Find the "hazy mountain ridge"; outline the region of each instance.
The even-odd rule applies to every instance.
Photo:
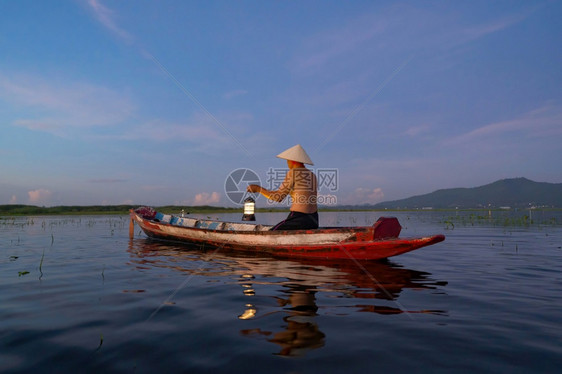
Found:
[[[562,207],[562,183],[535,182],[526,178],[514,178],[510,179],[504,179],[482,186],[470,188],[461,188],[441,189],[427,194],[410,197],[405,199],[384,202],[371,206],[375,209],[418,208],[468,208],[491,207],[498,208],[503,207],[520,208],[533,206],[538,207]]]

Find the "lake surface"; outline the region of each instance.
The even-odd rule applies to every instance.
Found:
[[[128,216],[4,217],[0,222],[0,372],[129,372],[330,373],[377,372],[482,372],[499,373],[559,372],[562,362],[562,212],[535,211],[521,212],[393,212],[403,225],[402,237],[445,233],[446,241],[380,262],[331,262],[285,260],[266,257],[249,257],[217,250],[198,251],[177,245],[150,240],[136,228],[134,240],[128,239]],[[371,225],[382,212],[321,212],[321,224],[329,226]],[[258,223],[273,224],[284,218],[283,213],[258,213]],[[228,214],[209,217],[237,221],[239,215]]]

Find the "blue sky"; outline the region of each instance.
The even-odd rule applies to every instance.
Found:
[[[287,166],[274,155],[300,142],[318,167],[338,170],[337,191],[319,191],[335,195],[339,204],[374,203],[428,193],[441,188],[480,186],[502,178],[522,177],[553,183],[562,183],[562,1],[301,1],[135,1],[73,0],[52,2],[0,1],[0,204],[67,205],[111,204],[186,205],[206,204],[232,206],[224,191],[225,178],[235,169],[248,168],[256,172],[266,187],[267,170]]]

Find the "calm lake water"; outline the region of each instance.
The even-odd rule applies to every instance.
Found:
[[[445,233],[446,241],[381,262],[334,262],[282,260],[265,257],[249,257],[210,249],[204,252],[150,240],[136,228],[134,240],[128,239],[128,216],[6,217],[0,220],[0,372],[151,372],[338,373],[371,372],[559,372],[562,362],[562,212],[433,212],[394,212],[402,224],[402,237]],[[332,226],[370,225],[382,214],[378,212],[321,212],[321,224]],[[258,223],[273,224],[285,217],[282,213],[258,213]],[[224,220],[237,220],[239,215],[210,215]]]

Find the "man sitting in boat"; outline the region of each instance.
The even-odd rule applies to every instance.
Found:
[[[315,174],[310,170],[306,168],[304,164],[314,165],[312,161],[299,143],[276,156],[287,161],[289,169],[285,178],[278,190],[274,191],[266,189],[258,185],[248,185],[247,192],[258,193],[263,195],[271,201],[282,202],[289,193],[292,204],[291,203],[290,213],[286,219],[274,226],[271,230],[285,230],[314,229],[318,229],[317,194],[317,180]]]

